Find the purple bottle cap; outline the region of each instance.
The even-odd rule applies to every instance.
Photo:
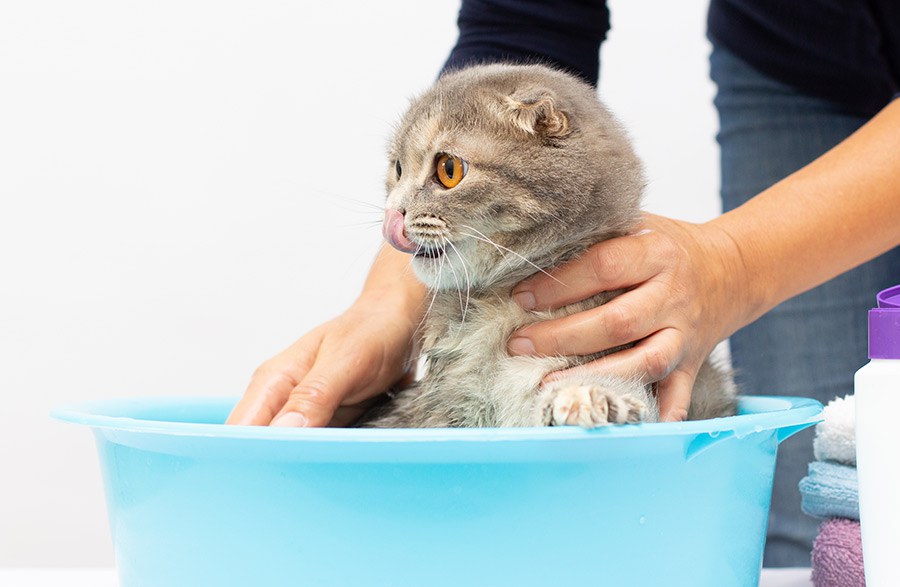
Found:
[[[870,359],[900,359],[900,284],[880,292],[877,296],[877,308],[870,310],[868,314],[869,334],[869,350],[868,355]]]

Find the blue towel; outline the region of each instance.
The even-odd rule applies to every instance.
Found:
[[[816,461],[809,464],[808,476],[802,479],[799,485],[802,497],[801,504],[802,510],[809,515],[819,518],[827,518],[838,517],[859,520],[858,478],[856,468],[827,461]]]

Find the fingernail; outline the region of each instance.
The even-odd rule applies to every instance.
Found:
[[[514,337],[509,340],[508,347],[509,352],[514,355],[532,355],[536,354],[536,350],[531,340],[523,337]]]
[[[584,366],[577,366],[575,367],[552,372],[546,375],[542,380],[540,386],[541,390],[544,390],[546,386],[556,383],[567,378],[576,377],[584,370]]]
[[[661,419],[662,422],[681,422],[686,420],[688,415],[686,410],[679,408],[668,411]]]
[[[305,427],[308,423],[308,419],[302,414],[295,412],[288,412],[276,418],[270,425],[274,427]]]
[[[512,296],[515,302],[521,307],[526,310],[533,310],[536,306],[536,301],[534,296],[532,292],[528,291],[521,291],[516,293]]]
[[[541,386],[547,385],[553,383],[554,383],[567,376],[568,371],[557,371],[551,373],[547,375],[542,379]]]

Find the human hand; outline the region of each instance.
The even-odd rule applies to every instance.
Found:
[[[630,377],[637,376],[645,383],[657,383],[661,421],[678,421],[686,418],[696,373],[715,345],[743,324],[753,302],[737,245],[723,230],[712,224],[693,224],[648,214],[636,233],[597,244],[580,257],[549,272],[551,276],[536,274],[516,286],[512,293],[515,300],[526,310],[554,309],[583,300],[604,291],[628,290],[604,305],[566,317],[535,323],[514,332],[507,346],[512,355],[587,355],[632,342],[634,346],[580,366],[548,375],[545,382],[560,378],[565,373],[581,369]]]
[[[279,354],[263,363],[255,372],[245,393],[228,418],[227,424],[319,427],[329,425],[347,425],[363,412],[360,403],[383,392],[403,378],[412,374],[414,350],[413,339],[418,316],[388,291],[375,294],[363,294],[347,311],[336,318],[312,330]]]

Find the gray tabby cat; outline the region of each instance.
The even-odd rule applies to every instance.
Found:
[[[622,291],[608,292],[555,311],[525,312],[509,297],[513,286],[529,275],[580,256],[591,244],[630,233],[640,219],[639,203],[644,183],[641,165],[622,129],[596,98],[593,88],[567,74],[539,65],[492,65],[473,67],[442,76],[431,89],[413,101],[391,141],[384,234],[391,246],[411,254],[415,275],[430,288],[433,297],[422,326],[422,346],[429,365],[421,381],[391,394],[387,402],[363,418],[362,427],[461,427],[579,425],[587,427],[658,420],[658,406],[653,387],[632,379],[592,374],[573,375],[541,387],[542,378],[550,372],[588,362],[601,356],[512,357],[505,346],[513,330],[536,321],[568,315],[601,305]],[[734,414],[736,391],[729,375],[706,360],[697,378],[688,418],[699,419]]]

